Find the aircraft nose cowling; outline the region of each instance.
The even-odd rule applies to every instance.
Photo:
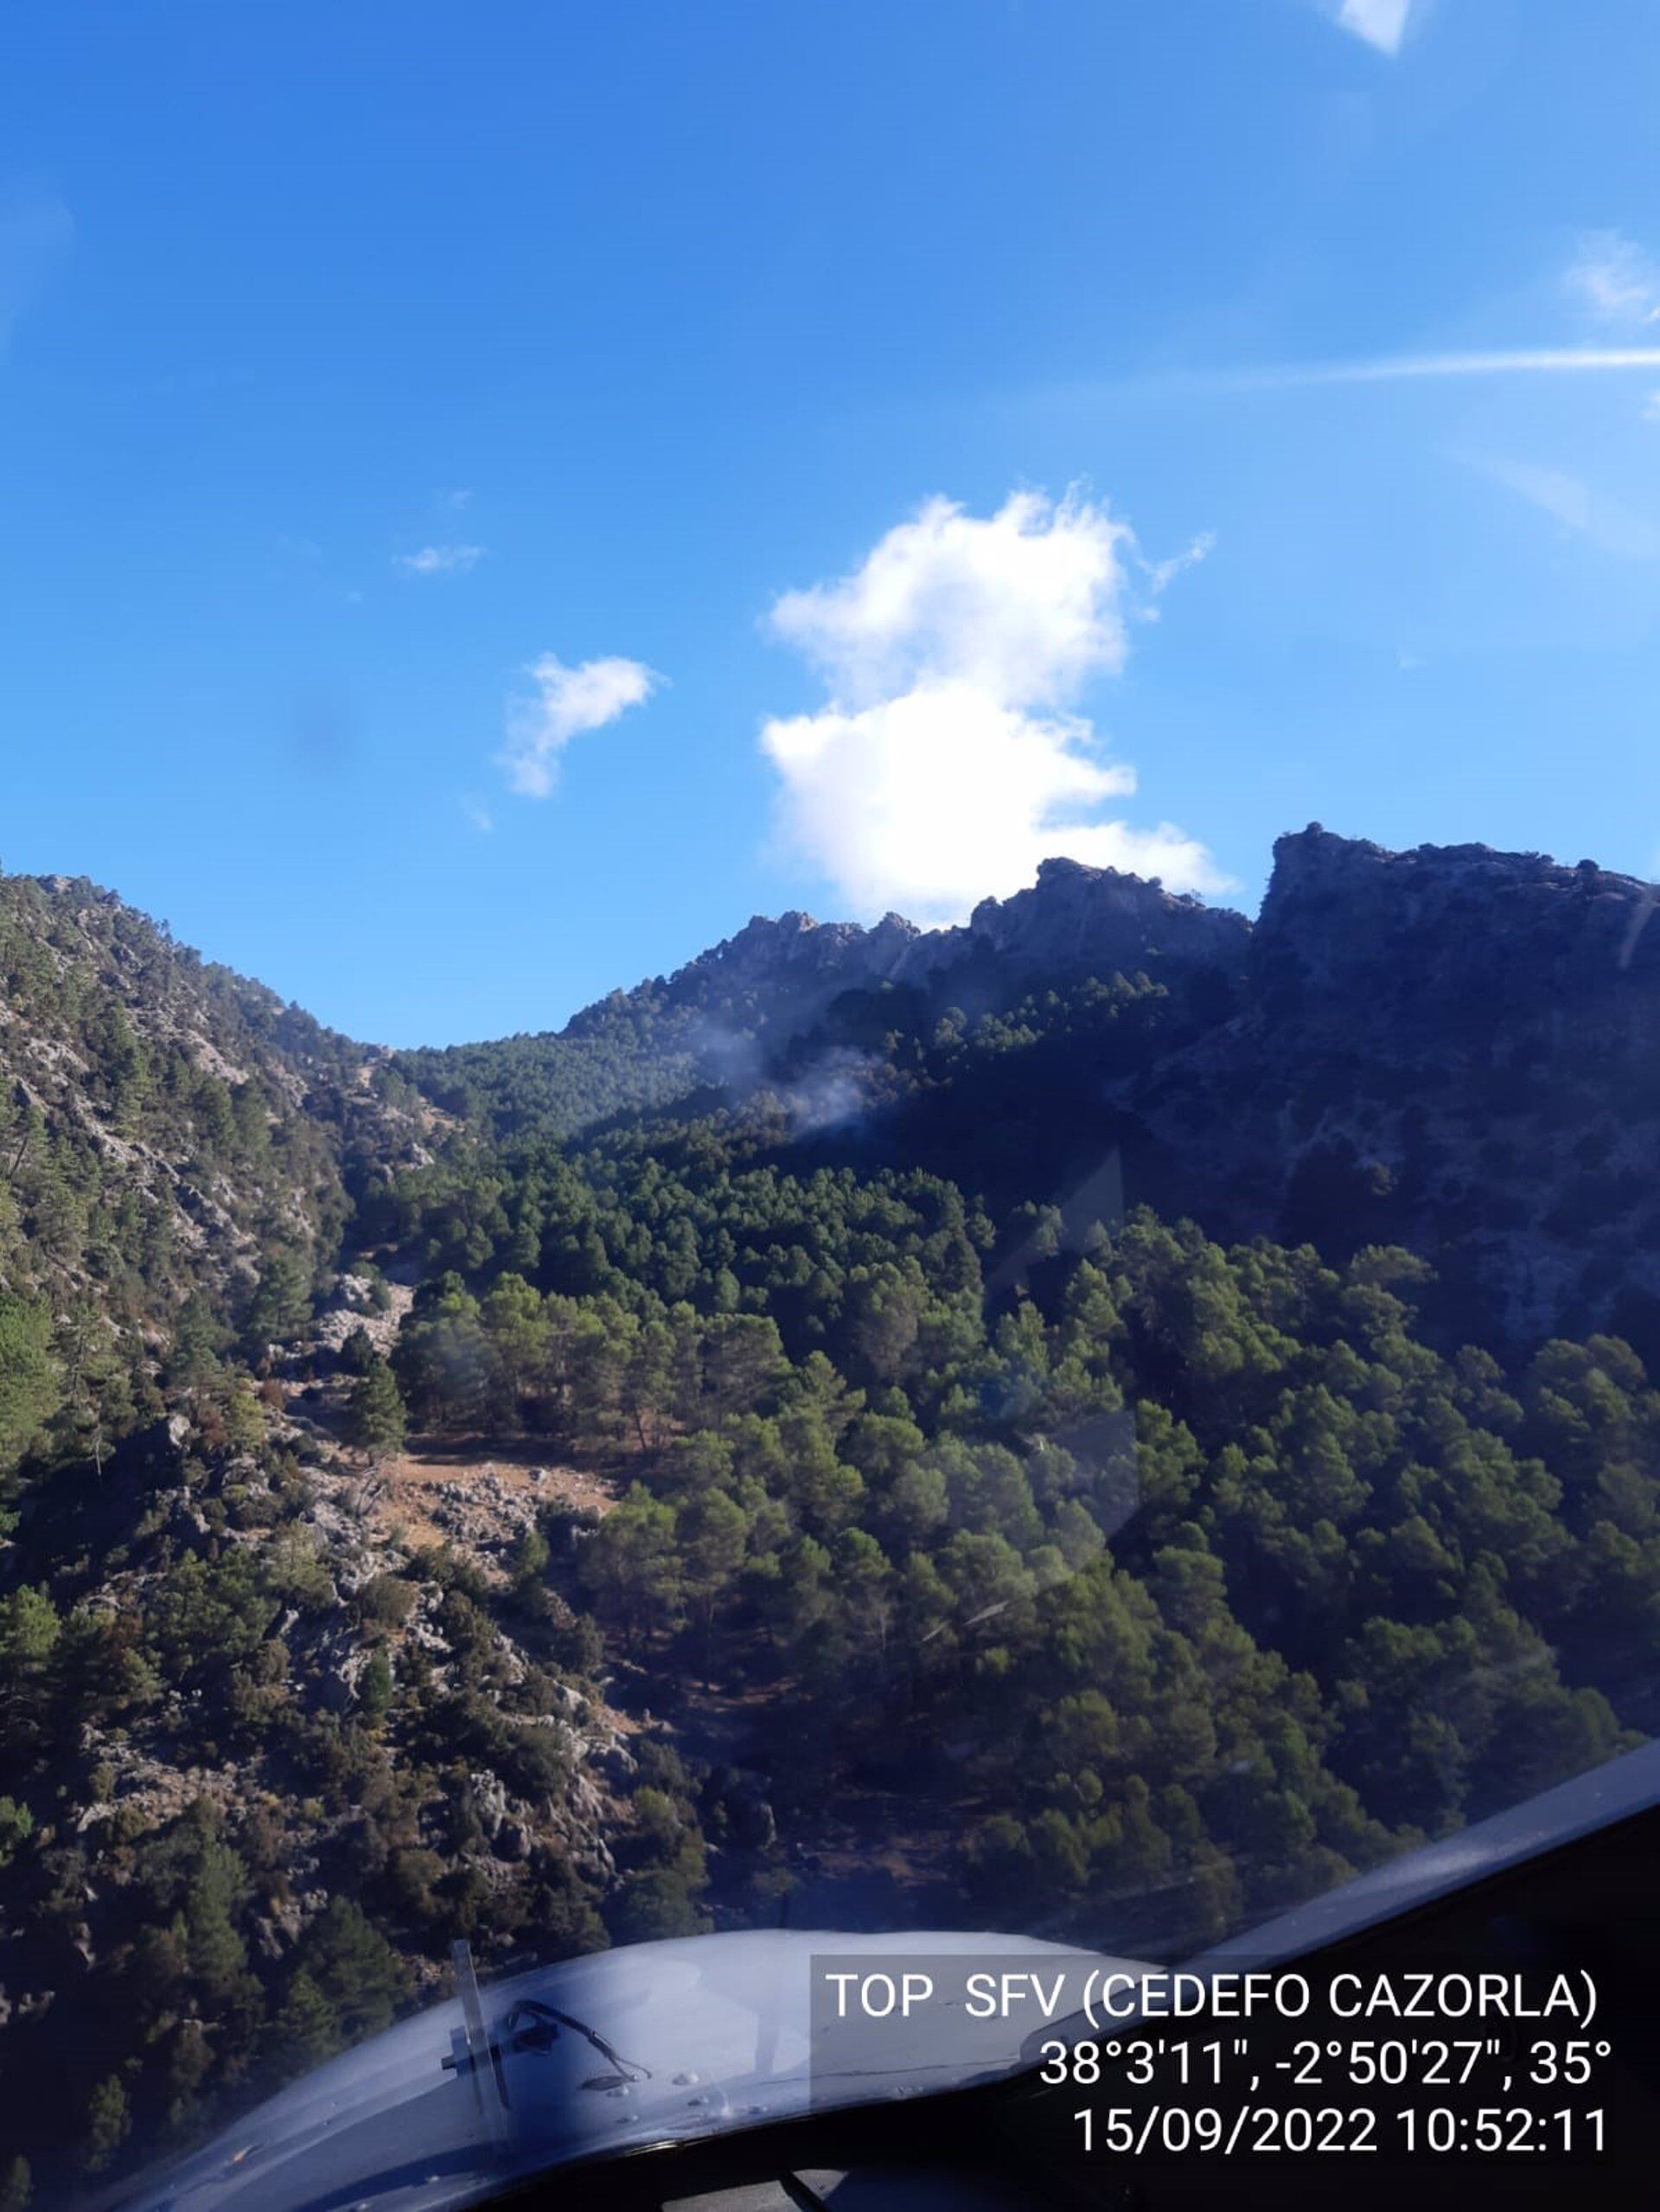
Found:
[[[1089,1969],[1140,1975],[1145,1966],[1031,1939],[954,1933],[862,1936],[794,1930],[739,1932],[636,1946],[565,1961],[478,1991],[463,1965],[460,1993],[307,2075],[151,2184],[121,2197],[122,2212],[314,2212],[320,2205],[437,2212],[478,2201],[508,2177],[649,2145],[677,2143],[820,2110],[948,2090],[1030,2065],[1031,2012],[963,2002],[965,1984],[978,1965],[993,1993],[1010,1973],[1049,1996],[1059,1969],[1080,1982]],[[827,1977],[840,1972],[846,1990],[894,1988],[895,2004],[826,2004]]]

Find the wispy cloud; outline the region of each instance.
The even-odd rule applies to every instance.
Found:
[[[1616,230],[1584,233],[1565,274],[1566,289],[1579,306],[1598,323],[1632,329],[1660,322],[1660,265],[1642,248]]]
[[[462,811],[472,828],[481,834],[488,834],[493,831],[495,825],[493,815],[488,807],[476,798],[465,796],[461,802]]]
[[[1459,348],[1384,353],[1344,359],[1284,361],[1170,372],[1160,377],[1132,379],[1135,387],[1156,382],[1162,388],[1249,392],[1449,379],[1588,375],[1655,371],[1660,362],[1660,263],[1617,230],[1581,233],[1570,259],[1556,274],[1561,293],[1577,308],[1584,336],[1580,342]]]
[[[1061,855],[1210,889],[1222,880],[1205,848],[1171,825],[1133,828],[1114,808],[1136,789],[1133,768],[1102,758],[1091,724],[1067,708],[1089,677],[1120,671],[1128,654],[1135,574],[1166,582],[1169,574],[1141,562],[1132,532],[1101,505],[1076,494],[1057,503],[1027,491],[985,517],[938,497],[885,534],[850,575],[780,598],[769,623],[823,674],[827,697],[817,711],[764,722],[760,745],[779,776],[776,812],[782,840],[861,914],[897,905],[924,922],[957,920],[984,894],[1009,892],[1031,881],[1043,858]]]
[[[531,664],[528,672],[537,684],[536,696],[510,702],[508,718],[508,744],[498,758],[513,789],[527,796],[546,797],[557,782],[559,753],[574,737],[607,726],[631,706],[642,704],[665,680],[642,662],[617,656],[597,658],[572,668],[547,653]]]
[[[1414,0],[1340,0],[1335,16],[1338,26],[1387,56],[1394,56],[1401,48],[1414,10]]]
[[[1174,579],[1203,561],[1215,548],[1216,540],[1214,532],[1206,531],[1197,535],[1182,553],[1152,562],[1138,555],[1138,565],[1154,596],[1161,594]],[[1141,611],[1149,616],[1156,615],[1157,608],[1148,607]]]
[[[1512,459],[1466,454],[1462,457],[1470,466],[1529,502],[1567,530],[1604,552],[1622,559],[1652,560],[1660,557],[1660,528],[1639,514],[1600,493],[1572,472]]]
[[[1385,355],[1344,361],[1264,364],[1259,367],[1178,373],[1165,381],[1204,390],[1249,392],[1423,380],[1531,374],[1567,375],[1660,369],[1660,345],[1618,347],[1512,348]]]
[[[452,572],[465,572],[471,570],[483,556],[485,547],[470,545],[428,545],[415,553],[396,555],[393,565],[406,572],[424,577]]]

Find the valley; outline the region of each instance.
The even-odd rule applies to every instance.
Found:
[[[1312,828],[1286,840],[1257,921],[1068,862],[954,931],[769,921],[546,1033],[425,1052],[341,1039],[80,881],[0,877],[0,2076],[12,2171],[83,2178],[180,2140],[441,1987],[458,1935],[482,1967],[720,1927],[980,1925],[1176,1957],[1618,1751],[1652,1729],[1660,1618],[1660,953],[1648,887],[1601,870],[1468,847],[1395,855]]]

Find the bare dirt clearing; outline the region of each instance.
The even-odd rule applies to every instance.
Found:
[[[450,1542],[464,1545],[488,1571],[548,1506],[560,1505],[603,1516],[616,1501],[614,1484],[594,1471],[552,1462],[533,1442],[422,1443],[380,1464],[366,1480],[367,1516],[386,1538],[397,1532],[412,1547]]]

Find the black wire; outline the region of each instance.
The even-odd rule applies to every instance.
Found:
[[[651,2070],[639,2062],[624,2060],[603,2036],[585,2023],[538,2000],[520,1999],[508,2011],[503,2023],[504,2036],[514,2037],[522,2017],[527,2015],[540,2022],[558,2023],[581,2036],[616,2068],[621,2079],[640,2082],[652,2078]],[[539,2048],[534,2043],[514,2045],[527,2050]]]

